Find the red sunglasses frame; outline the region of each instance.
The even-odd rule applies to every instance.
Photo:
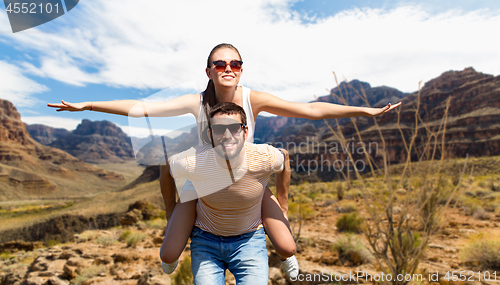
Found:
[[[211,63],[210,67],[213,65],[215,65],[215,69],[217,72],[221,72],[225,71],[226,67],[229,65],[230,67],[233,72],[237,72],[241,71],[242,67],[243,61],[237,60],[233,60],[230,62],[229,63],[223,60],[216,60]],[[220,65],[216,65],[216,63],[220,63],[218,62],[222,62],[226,64],[223,66]]]

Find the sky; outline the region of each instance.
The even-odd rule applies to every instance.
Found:
[[[14,102],[25,124],[39,123],[58,128],[75,129],[82,119],[107,120],[116,123],[132,136],[144,137],[150,134],[145,120],[94,112],[57,112],[45,105],[63,100],[68,102],[103,101],[130,99],[153,101],[164,101],[189,93],[200,93],[208,83],[205,71],[206,59],[211,49],[219,43],[228,42],[236,46],[242,55],[244,71],[240,83],[255,90],[267,92],[287,100],[299,102],[313,101],[314,97],[328,94],[327,90],[336,86],[333,71],[340,80],[359,80],[367,82],[373,87],[386,85],[407,93],[416,91],[420,81],[424,83],[448,70],[461,70],[471,66],[477,71],[494,75],[500,75],[500,40],[495,32],[500,26],[500,1],[456,1],[354,0],[347,1],[323,0],[185,1],[81,0],[77,6],[63,16],[40,26],[16,33],[12,32],[4,6],[0,5],[0,98]],[[174,131],[195,122],[191,116],[185,115],[181,117],[151,120],[151,124],[155,134],[179,134]]]

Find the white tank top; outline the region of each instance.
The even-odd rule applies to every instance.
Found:
[[[243,108],[246,114],[247,123],[248,129],[248,135],[246,141],[247,142],[253,143],[254,141],[255,122],[254,119],[250,99],[250,95],[251,89],[246,87],[242,86],[242,98]],[[202,105],[203,97],[203,91],[200,97],[200,105],[199,114],[197,119],[198,129],[199,145],[203,145],[203,140],[202,142],[201,136],[202,132],[205,132],[208,126],[207,120],[207,116],[205,114],[204,109]]]
[[[246,87],[242,86],[242,96],[243,108],[246,114],[248,130],[248,134],[246,142],[254,143],[254,139],[255,123],[251,106],[250,99],[250,91],[252,90]],[[199,145],[203,145],[202,136],[201,137],[202,132],[206,132],[208,126],[207,119],[202,105],[203,91],[200,97],[200,105],[199,114],[197,120],[198,129]],[[192,183],[188,178],[185,183],[182,189],[179,194],[180,201],[183,202],[189,201],[198,198],[196,191]]]

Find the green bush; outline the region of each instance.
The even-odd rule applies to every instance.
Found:
[[[96,239],[96,243],[102,245],[106,247],[111,245],[117,242],[118,241],[114,238],[106,236],[101,236]]]
[[[461,253],[461,258],[467,262],[475,266],[478,266],[485,270],[488,269],[496,270],[500,270],[500,241],[478,240],[464,247]]]
[[[82,233],[78,236],[79,241],[85,242],[94,239],[96,233],[92,231],[86,231]]]
[[[120,241],[124,241],[131,235],[131,231],[129,230],[125,230],[127,231],[122,232],[118,240]]]
[[[344,193],[344,188],[342,184],[343,183],[337,183],[336,191],[337,195],[337,197],[339,201],[343,199]]]
[[[59,239],[52,239],[47,241],[46,242],[46,246],[49,247],[53,247],[59,244],[60,244],[60,243]]]
[[[349,214],[344,214],[337,220],[336,225],[337,228],[339,232],[341,232],[360,233],[362,230],[363,218],[359,217],[358,217],[356,213],[353,213]]]
[[[345,261],[349,261],[355,265],[369,262],[373,259],[370,253],[362,243],[360,239],[356,236],[351,234],[341,235],[337,240],[332,246],[332,251],[337,251],[341,260]]]
[[[106,266],[99,266],[93,265],[83,270],[83,272],[74,279],[72,280],[70,284],[73,285],[82,285],[87,284],[87,280],[92,278],[102,273],[106,272]]]
[[[343,213],[350,213],[355,212],[357,211],[357,207],[355,203],[351,202],[344,202],[346,203],[342,203],[337,209],[338,212]]]
[[[180,265],[178,271],[175,275],[173,279],[175,284],[178,285],[185,285],[192,284],[193,282],[191,266],[191,260],[189,256],[186,256]]]
[[[166,225],[166,221],[163,219],[158,218],[144,222],[146,223],[146,227],[150,229],[157,229],[161,230],[165,229]]]
[[[15,256],[7,252],[4,252],[0,253],[0,260],[3,261],[4,261],[15,258]]]
[[[137,244],[142,241],[145,237],[145,234],[138,232],[137,233],[133,233],[129,235],[126,239],[127,247],[129,247],[136,248]]]

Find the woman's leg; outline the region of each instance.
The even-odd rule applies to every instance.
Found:
[[[196,217],[196,206],[197,200],[191,200],[191,201],[182,203],[180,202],[176,204],[170,219],[168,222],[165,232],[164,240],[160,250],[160,256],[163,262],[168,263],[173,263],[179,258],[185,247],[193,229]]]
[[[165,232],[164,240],[160,249],[160,257],[162,261],[168,264],[174,263],[179,258],[185,247],[193,229],[196,217],[196,206],[197,200],[192,200],[184,203],[180,202],[176,203],[176,187],[174,178],[171,175],[169,165],[160,165],[160,186],[165,205],[166,215],[168,223]]]

